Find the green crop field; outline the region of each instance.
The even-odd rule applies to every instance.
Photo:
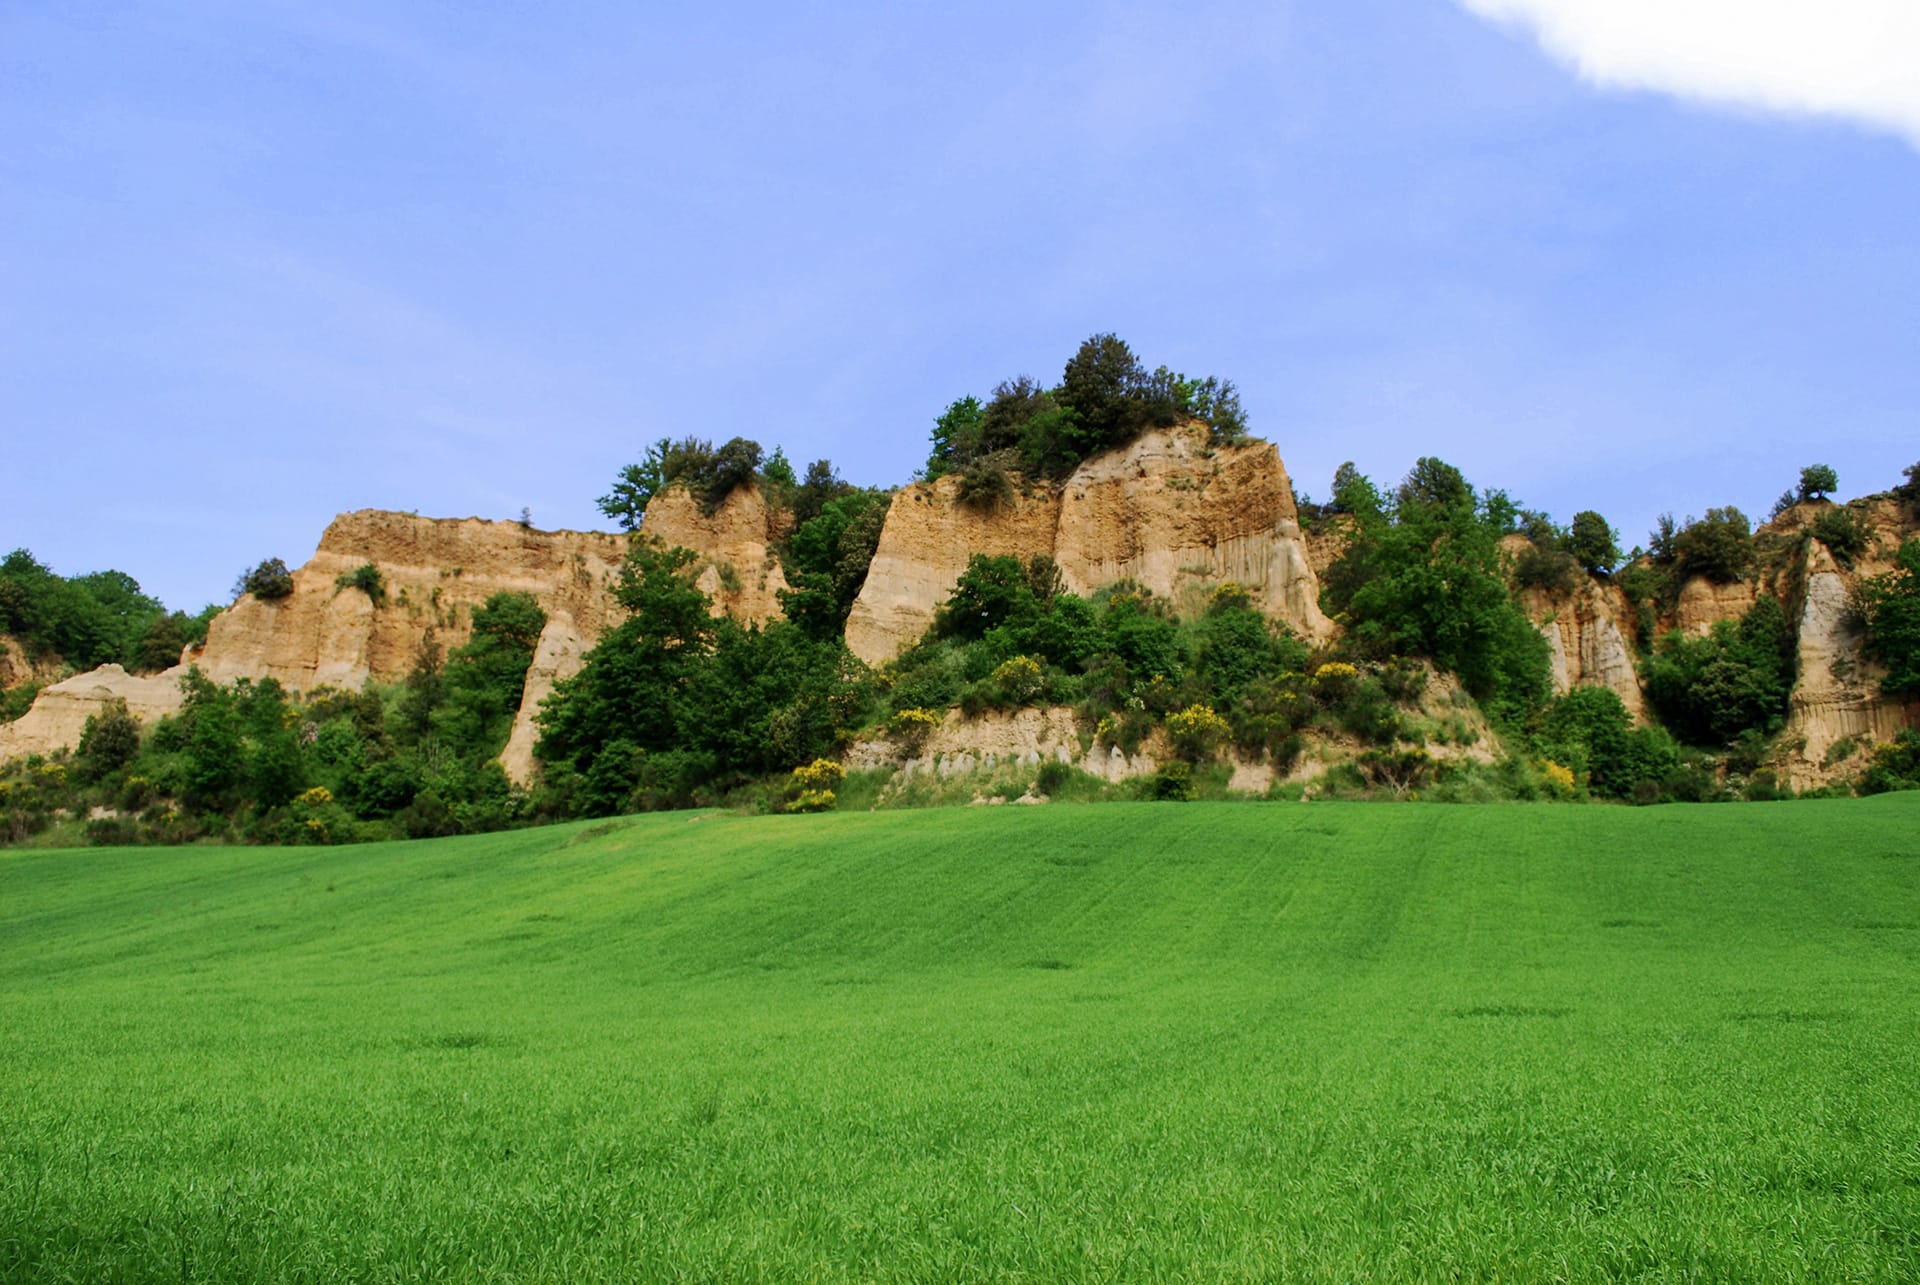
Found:
[[[1006,808],[768,818],[666,815],[489,836],[343,849],[98,850],[0,853],[0,1279],[517,1280],[1915,1279],[1920,1276],[1920,794],[1862,800],[1687,808],[1202,805]]]

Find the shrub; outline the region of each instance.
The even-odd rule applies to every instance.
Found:
[[[1057,759],[1050,759],[1041,765],[1037,774],[1033,789],[1039,794],[1049,796],[1056,794],[1066,787],[1073,777],[1073,770],[1068,764]]]
[[[1867,580],[1858,589],[1858,605],[1867,628],[1866,653],[1889,670],[1879,685],[1885,694],[1910,698],[1920,695],[1920,537],[1905,540],[1897,553],[1895,570]]]
[[[1173,760],[1160,766],[1154,776],[1148,779],[1145,792],[1148,799],[1160,801],[1190,801],[1195,797],[1191,765],[1185,761]]]
[[[266,601],[278,600],[288,596],[295,590],[293,577],[283,560],[274,556],[240,573],[233,590],[236,597],[247,594]]]
[[[1568,531],[1567,544],[1568,551],[1588,573],[1603,574],[1609,572],[1621,560],[1615,532],[1602,515],[1595,511],[1587,510],[1575,514]]]
[[[1672,539],[1675,566],[1682,579],[1701,576],[1717,583],[1729,583],[1740,578],[1752,562],[1751,523],[1739,509],[1729,506],[1722,508],[1709,508],[1703,520],[1690,520]]]
[[[1002,702],[1016,706],[1027,704],[1043,693],[1046,685],[1045,672],[1040,662],[1033,657],[1023,655],[1013,657],[996,667],[992,675],[992,682]]]
[[[786,801],[785,810],[790,813],[813,813],[833,810],[837,804],[836,794],[832,789],[810,790],[800,791],[790,796]]]
[[[1877,749],[1857,788],[1863,795],[1920,788],[1920,731],[1905,729],[1892,741]]]
[[[915,757],[921,753],[933,732],[939,728],[944,720],[936,711],[918,707],[910,707],[895,714],[886,725],[886,734],[889,740],[908,756]]]
[[[368,562],[335,578],[336,592],[349,588],[362,590],[376,608],[386,604],[386,588],[383,574],[375,563]]]
[[[962,505],[990,513],[1013,502],[1014,489],[1009,472],[1015,461],[1014,452],[999,450],[971,462],[960,472],[955,488],[956,499]]]
[[[1230,725],[1208,705],[1195,704],[1168,716],[1166,723],[1167,732],[1175,753],[1191,764],[1209,760],[1231,733]]]
[[[1866,551],[1872,540],[1871,527],[1850,508],[1834,507],[1821,512],[1812,524],[1811,531],[1812,537],[1825,545],[1838,563],[1842,566],[1851,569],[1859,555]]]
[[[838,762],[823,758],[818,758],[807,764],[794,768],[790,776],[790,784],[798,790],[807,791],[832,790],[841,784],[845,776],[845,770]]]
[[[1430,778],[1434,764],[1425,748],[1414,747],[1402,749],[1376,748],[1362,753],[1355,761],[1369,785],[1388,788],[1398,796],[1403,796],[1425,784]]]

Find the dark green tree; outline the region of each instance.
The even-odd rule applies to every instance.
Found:
[[[1602,515],[1595,511],[1587,510],[1576,513],[1568,530],[1567,543],[1568,552],[1591,574],[1604,574],[1610,572],[1618,563],[1621,557],[1615,532]]]
[[[1888,669],[1880,684],[1883,693],[1908,699],[1920,698],[1920,537],[1907,539],[1898,550],[1894,571],[1868,579],[1859,588],[1859,603],[1867,630],[1866,649],[1868,655]]]
[[[640,462],[623,467],[608,494],[599,498],[595,503],[602,513],[617,523],[623,531],[633,532],[640,529],[648,502],[667,484],[666,463],[671,446],[669,439],[661,438],[652,445]]]
[[[1836,471],[1826,464],[1815,464],[1803,468],[1800,474],[1798,486],[1798,499],[1803,502],[1826,499],[1839,486]]]

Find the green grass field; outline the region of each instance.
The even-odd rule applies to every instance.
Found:
[[[1113,805],[756,818],[678,814],[441,841],[335,849],[98,850],[0,853],[0,1279],[519,1280],[1912,1279],[1920,1276],[1920,795],[1716,808]]]

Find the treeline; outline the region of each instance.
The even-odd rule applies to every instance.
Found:
[[[194,615],[168,610],[159,600],[143,593],[136,579],[116,569],[63,578],[24,549],[15,549],[0,561],[0,629],[38,657],[58,659],[80,671],[115,662],[134,672],[157,672],[179,663],[184,647],[205,639],[208,623],[220,608],[211,604]]]

